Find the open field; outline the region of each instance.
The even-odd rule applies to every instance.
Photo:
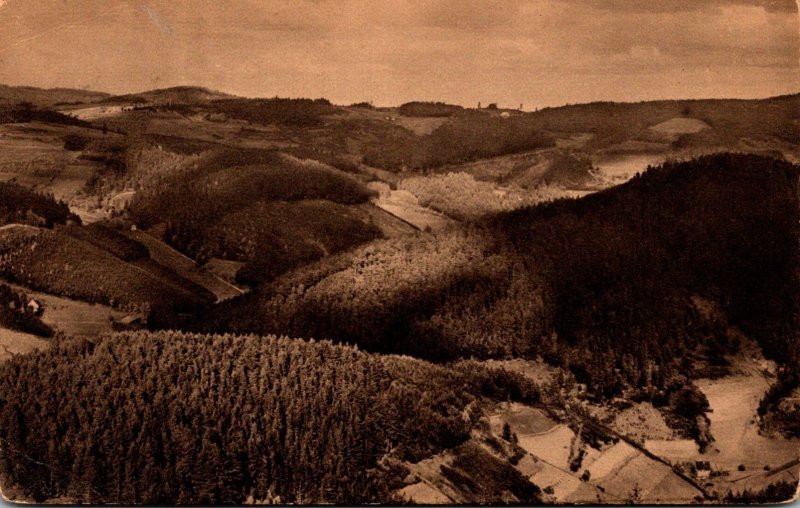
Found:
[[[24,354],[43,349],[49,346],[49,341],[36,336],[0,327],[0,364],[10,359],[15,355]]]
[[[710,430],[715,439],[704,457],[712,462],[712,466],[729,470],[736,469],[739,464],[743,464],[750,469],[755,468],[759,469],[767,465],[774,467],[800,457],[800,439],[788,440],[782,437],[766,437],[759,433],[756,418],[757,405],[769,386],[766,379],[760,374],[754,372],[748,375],[730,376],[715,380],[700,380],[696,383],[706,396],[713,411],[708,415],[711,422]]]
[[[710,431],[714,439],[704,454],[698,452],[693,442],[685,440],[655,440],[647,442],[647,448],[657,455],[673,463],[692,460],[710,461],[712,469],[727,471],[736,478],[739,465],[743,465],[747,471],[762,470],[767,466],[774,468],[791,461],[800,458],[800,439],[787,439],[780,436],[765,436],[759,430],[757,420],[757,410],[759,402],[770,385],[771,380],[763,373],[775,367],[765,360],[756,346],[745,342],[745,351],[734,357],[732,369],[734,374],[717,379],[699,379],[695,383],[707,398],[711,409],[708,415],[711,424]]]
[[[447,117],[408,117],[399,115],[392,117],[394,122],[394,123],[413,132],[419,136],[429,134],[447,121]]]
[[[452,503],[451,499],[425,481],[421,481],[407,486],[398,491],[398,495],[402,498],[417,504],[426,505],[430,505],[447,504]]]
[[[529,435],[536,435],[549,432],[559,426],[559,424],[546,415],[542,410],[521,404],[515,403],[508,403],[500,406],[497,411],[490,420],[493,431],[499,434],[504,423],[508,423],[511,428],[518,436]]]
[[[104,105],[82,106],[60,110],[61,113],[86,121],[92,121],[118,115],[123,111],[124,106],[115,104],[102,104]]]

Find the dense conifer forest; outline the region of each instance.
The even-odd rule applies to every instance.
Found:
[[[52,227],[56,224],[64,224],[70,219],[80,221],[74,215],[70,213],[69,208],[65,203],[57,201],[51,196],[43,195],[15,183],[0,182],[0,226],[12,223],[17,223],[38,226]]]
[[[448,368],[405,357],[369,355],[351,347],[270,336],[190,335],[174,332],[139,332],[88,340],[65,341],[44,352],[18,357],[0,367],[0,469],[6,483],[20,486],[28,497],[39,501],[63,496],[82,502],[213,504],[243,503],[246,499],[303,503],[392,501],[388,488],[404,477],[403,468],[386,461],[385,454],[395,459],[416,461],[464,442],[480,416],[482,399],[537,401],[538,387],[518,375],[470,364]],[[527,483],[517,492],[526,502],[535,502],[539,492]]]

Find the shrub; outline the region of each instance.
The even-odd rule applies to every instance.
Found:
[[[76,134],[69,134],[64,137],[64,149],[71,151],[80,151],[85,149],[89,142],[89,138]]]

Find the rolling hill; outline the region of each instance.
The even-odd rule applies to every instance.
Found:
[[[205,329],[310,336],[357,344],[374,351],[408,353],[438,360],[469,356],[495,357],[541,355],[555,362],[566,362],[572,372],[601,396],[612,396],[628,388],[668,390],[679,375],[692,375],[692,369],[674,352],[704,349],[712,356],[735,346],[699,316],[691,297],[697,294],[721,303],[731,323],[751,334],[777,361],[788,361],[785,350],[795,350],[798,280],[797,226],[798,222],[797,166],[766,157],[722,154],[653,168],[626,184],[577,200],[566,200],[505,213],[462,232],[380,241],[292,272],[248,295],[227,302],[205,316]]]

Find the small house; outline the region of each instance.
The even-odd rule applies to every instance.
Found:
[[[709,461],[695,461],[695,475],[698,480],[706,480],[710,478],[711,472],[711,466]]]
[[[42,303],[37,300],[32,298],[28,302],[26,306],[27,309],[36,316],[40,316],[43,314],[44,310]]]

